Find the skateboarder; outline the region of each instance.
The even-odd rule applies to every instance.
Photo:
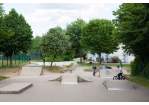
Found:
[[[95,76],[96,71],[97,67],[95,65],[92,67],[93,71],[93,75]]]
[[[31,56],[29,59],[29,64],[31,64]]]
[[[43,58],[43,64],[45,67],[45,58]]]

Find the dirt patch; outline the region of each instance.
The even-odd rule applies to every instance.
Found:
[[[9,78],[13,77],[18,76],[21,71],[22,67],[15,67],[17,68],[12,68],[4,69],[0,69],[0,76],[11,77]]]

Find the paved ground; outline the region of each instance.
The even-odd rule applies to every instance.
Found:
[[[67,84],[63,85],[61,84],[57,81],[45,81],[47,80],[51,77],[53,77],[61,74],[56,73],[52,73],[44,72],[42,76],[19,76],[1,81],[0,82],[0,88],[9,85],[13,83],[33,83],[33,86],[23,92],[19,94],[0,94],[0,102],[149,102],[149,89],[134,83],[132,83],[133,87],[137,90],[132,91],[130,90],[107,90],[101,83],[105,80],[104,78],[100,78],[98,74],[95,76],[92,75],[92,72],[84,72],[83,70],[85,67],[77,67],[72,73],[75,74],[80,74],[78,75],[85,77],[90,78],[94,81],[92,82],[79,82],[79,84]],[[110,80],[112,79],[107,78]],[[89,68],[90,67],[86,67],[87,68]]]

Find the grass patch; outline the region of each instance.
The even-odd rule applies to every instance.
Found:
[[[67,66],[67,68],[71,67],[75,64],[73,63],[71,63],[71,64]]]
[[[0,76],[0,81],[6,79],[10,77],[8,77]]]
[[[120,66],[120,64],[102,64],[100,65],[112,66]],[[123,64],[122,63],[123,67],[130,68],[130,64]]]
[[[92,72],[90,70],[86,69],[83,70],[86,72]]]
[[[19,65],[19,63],[15,64],[12,64],[12,68],[14,68],[19,67],[30,63],[26,62],[24,62],[22,63],[21,61]],[[2,68],[0,65],[0,69],[6,69],[10,68],[10,65],[4,65]]]
[[[143,78],[145,77],[137,76],[132,79],[130,79],[130,81],[138,84],[146,87],[149,88],[149,79]]]
[[[53,72],[60,73],[64,73],[64,71],[63,70],[59,70],[61,69],[57,66],[52,66],[52,69],[50,71],[50,66],[43,66],[44,69],[48,69],[48,71]]]
[[[79,65],[80,66],[94,66],[94,65],[98,66],[97,62],[96,64],[94,64],[85,63],[81,62],[83,63],[77,62]]]

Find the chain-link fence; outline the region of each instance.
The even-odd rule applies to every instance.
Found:
[[[42,58],[41,50],[39,49],[32,49],[28,51],[27,55],[29,55],[30,56],[32,60],[41,60]]]
[[[22,53],[18,55],[14,55],[13,53],[12,58],[12,65],[16,64],[25,63],[23,62],[28,62],[29,61],[29,57],[31,56],[24,54],[26,53]],[[5,65],[10,65],[10,57],[6,57],[4,53],[0,53],[0,67],[7,66]]]

